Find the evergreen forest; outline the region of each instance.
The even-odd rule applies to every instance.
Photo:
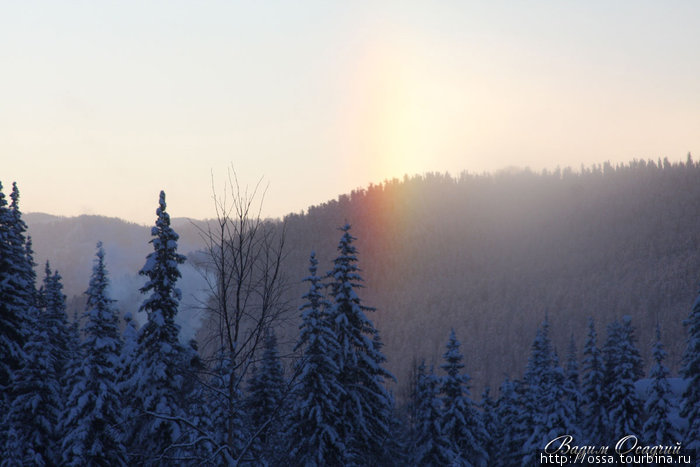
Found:
[[[106,241],[93,244],[92,266],[80,300],[65,295],[63,277],[50,261],[35,262],[35,246],[22,213],[18,185],[0,193],[0,465],[417,465],[511,466],[536,465],[554,450],[585,462],[601,461],[601,452],[578,452],[573,446],[611,446],[611,460],[639,464],[640,458],[620,458],[616,443],[629,455],[693,456],[700,439],[700,300],[694,297],[700,277],[699,165],[689,155],[685,164],[647,161],[541,173],[514,171],[488,175],[426,175],[374,185],[276,222],[255,216],[254,198],[240,197],[217,203],[217,219],[189,226],[202,242],[184,255],[162,191],[139,270],[138,304],[125,306],[111,296],[110,263]],[[181,271],[188,263],[200,271],[208,293],[200,300],[201,326],[193,339],[183,339]]]

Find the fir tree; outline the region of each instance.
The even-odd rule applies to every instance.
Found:
[[[546,414],[546,424],[552,428],[549,433],[550,440],[562,433],[568,434],[578,438],[580,433],[576,415],[578,401],[580,398],[580,394],[577,388],[573,386],[574,383],[568,378],[564,369],[560,366],[558,356],[554,351],[551,372],[551,386],[546,389],[549,396],[548,401],[551,405]]]
[[[414,442],[414,466],[439,466],[452,465],[458,454],[452,450],[451,444],[444,432],[442,425],[442,407],[439,395],[440,389],[440,379],[435,375],[432,366],[427,373],[423,361],[418,369],[417,386],[415,393],[417,398],[416,405],[417,417],[416,438]]]
[[[603,385],[608,388],[611,387],[615,380],[615,373],[621,358],[618,347],[620,339],[622,338],[622,327],[619,321],[616,319],[608,324],[607,329],[606,341],[602,349],[603,363]],[[609,408],[609,402],[607,399],[606,404]]]
[[[249,395],[247,401],[247,411],[251,424],[251,431],[256,434],[257,457],[261,457],[268,461],[272,461],[280,443],[279,434],[276,430],[284,416],[283,404],[286,391],[285,385],[284,372],[277,347],[277,340],[273,330],[268,328],[265,332],[262,359],[259,366],[255,369],[249,383]]]
[[[12,385],[15,374],[26,359],[24,348],[28,340],[31,326],[30,310],[35,304],[35,278],[31,256],[31,243],[28,248],[24,235],[26,227],[19,210],[19,194],[15,183],[11,195],[12,205],[8,205],[0,182],[0,417],[7,412],[12,404],[13,396]],[[4,427],[8,425],[0,423]]]
[[[647,400],[644,407],[647,417],[643,427],[643,440],[646,445],[667,445],[677,441],[681,441],[681,436],[670,421],[670,413],[675,407],[670,385],[668,381],[669,370],[663,363],[666,353],[661,342],[661,335],[660,326],[657,321],[655,332],[655,340],[652,352],[655,363],[651,369],[649,376],[651,383]]]
[[[212,461],[218,464],[234,465],[243,452],[249,437],[245,424],[246,415],[244,403],[233,365],[232,359],[228,358],[228,354],[222,351],[217,357],[216,363],[210,383],[210,389],[206,402],[210,416],[209,417],[215,451]]]
[[[122,355],[131,357],[137,348],[138,340],[138,327],[130,311],[123,314],[124,328],[122,335],[122,340],[123,344],[122,349]],[[124,366],[124,361],[126,358],[122,357],[122,366]]]
[[[136,350],[138,343],[138,328],[130,311],[123,314],[124,324],[124,329],[122,333],[122,345],[117,376],[117,386],[121,399],[122,415],[122,419],[125,432],[125,441],[129,434],[129,429],[131,422],[137,418],[138,412],[135,406],[132,402],[133,396],[131,392],[131,384],[136,371]]]
[[[567,396],[565,388],[565,374],[559,363],[557,355],[552,349],[549,333],[549,323],[547,317],[539,329],[532,347],[532,354],[527,366],[526,381],[528,385],[526,403],[526,408],[532,413],[532,425],[530,431],[530,436],[524,447],[524,463],[530,465],[538,463],[538,454],[548,441],[564,434],[576,435],[577,431],[575,424],[575,409]]]
[[[63,421],[63,462],[67,465],[126,465],[126,451],[122,442],[123,434],[121,428],[121,404],[117,381],[122,343],[119,333],[118,318],[113,308],[113,302],[108,293],[109,282],[104,262],[104,251],[101,243],[98,243],[95,263],[86,296],[87,300],[83,333],[85,338],[81,345],[83,358],[76,380],[69,398]]]
[[[302,321],[299,338],[295,350],[303,350],[294,402],[287,431],[287,436],[290,461],[295,465],[309,465],[322,466],[343,464],[345,449],[336,427],[339,413],[339,399],[344,390],[339,383],[339,368],[334,359],[338,352],[338,343],[327,316],[327,312],[330,305],[323,296],[321,278],[316,275],[318,262],[313,251],[310,257],[309,276],[303,280],[309,283],[309,291],[303,296],[304,302],[300,308]]]
[[[213,421],[211,417],[212,413],[206,402],[210,385],[203,379],[207,372],[206,366],[199,353],[197,339],[191,339],[185,351],[185,373],[184,384],[181,392],[184,398],[188,422],[187,440],[189,459],[204,464],[212,461],[216,449],[213,434]]]
[[[25,261],[24,265],[26,277],[26,282],[29,284],[27,290],[23,291],[29,294],[29,298],[32,308],[39,308],[39,296],[36,284],[37,277],[35,268],[37,266],[34,260],[33,242],[32,241],[31,236],[27,236],[25,244]]]
[[[57,425],[61,408],[61,389],[56,373],[55,357],[51,344],[46,322],[34,312],[32,328],[25,350],[26,358],[22,367],[17,371],[13,380],[14,400],[6,416],[8,431],[5,443],[3,466],[26,465],[57,465],[61,459],[57,451],[59,436]]]
[[[518,424],[524,419],[521,413],[522,409],[516,389],[516,385],[506,377],[500,388],[500,393],[496,408],[498,421],[497,430],[492,434],[492,438],[500,442],[500,447],[497,459],[505,466],[517,466],[521,465],[522,433],[526,430]]]
[[[502,429],[497,410],[497,405],[490,395],[490,387],[486,386],[482,394],[480,405],[481,412],[480,416],[484,430],[483,434],[485,438],[482,440],[482,445],[488,459],[494,462],[500,457],[501,451]]]
[[[597,336],[593,319],[591,317],[588,327],[588,333],[584,348],[582,390],[583,418],[582,427],[586,442],[592,445],[598,445],[603,442],[606,435],[608,421],[603,389],[604,374],[600,351],[596,342]]]
[[[383,445],[389,435],[393,401],[384,386],[384,380],[394,378],[381,366],[385,359],[378,348],[380,343],[378,332],[364,313],[375,309],[363,305],[356,291],[361,286],[360,270],[357,266],[357,251],[352,242],[356,239],[349,234],[350,224],[339,229],[343,232],[338,248],[338,256],[334,261],[334,268],[328,275],[333,303],[329,312],[329,318],[338,342],[338,351],[334,358],[339,370],[339,381],[344,390],[340,397],[337,431],[346,448],[349,464],[365,464],[374,462],[383,455]]]
[[[551,394],[549,390],[552,383],[552,348],[549,336],[549,324],[547,317],[538,329],[532,345],[531,355],[528,361],[523,381],[524,385],[519,396],[524,409],[520,412],[521,418],[517,425],[525,430],[522,434],[525,438],[522,447],[523,457],[527,465],[533,464],[538,451],[542,449],[547,440],[550,428],[546,423],[547,411],[551,409]]]
[[[582,397],[579,374],[579,370],[576,345],[573,332],[570,337],[565,374],[565,381],[564,386],[565,396],[568,402],[574,408],[574,422],[580,427],[583,421],[582,408]]]
[[[683,364],[681,370],[681,374],[686,381],[686,387],[682,397],[680,414],[688,421],[688,427],[684,434],[684,446],[689,450],[695,449],[696,455],[700,452],[700,294],[692,307],[689,316],[684,322],[687,334],[686,348],[683,355]]]
[[[482,443],[486,435],[473,403],[469,396],[469,376],[463,372],[464,364],[462,363],[463,357],[459,349],[460,345],[452,329],[447,345],[447,350],[443,356],[445,363],[440,367],[447,373],[442,379],[441,391],[442,395],[442,414],[441,423],[443,432],[449,443],[451,451],[456,454],[452,462],[456,465],[471,466],[486,465],[488,459]]]
[[[180,327],[174,322],[182,294],[175,284],[180,277],[178,266],[185,261],[185,257],[177,253],[178,236],[170,226],[170,217],[166,211],[165,194],[161,190],[156,223],[151,232],[154,251],[148,255],[144,266],[139,273],[147,278],[147,282],[139,291],[144,294],[149,294],[139,309],[147,313],[147,321],[139,331],[133,373],[128,384],[129,392],[134,396],[134,409],[139,418],[131,420],[130,449],[131,461],[148,464],[177,461],[184,453],[173,445],[185,438],[180,423],[186,415],[185,404],[180,391],[184,383],[183,370],[184,350],[178,339]]]
[[[642,367],[642,361],[634,342],[634,335],[630,317],[625,315],[621,324],[616,322],[611,326],[606,347],[608,358],[606,362],[606,369],[609,386],[607,399],[610,424],[608,433],[609,439],[619,439],[624,436],[629,435],[640,436],[642,427],[641,419],[642,403],[636,396],[635,383],[641,377]]]
[[[66,311],[66,297],[63,293],[62,279],[58,271],[52,271],[47,260],[45,267],[45,275],[42,286],[39,292],[39,298],[42,309],[42,318],[45,322],[49,338],[49,343],[55,356],[54,361],[56,375],[63,384],[67,386],[66,380],[68,367],[71,361],[72,352],[75,350],[71,345],[70,331]]]

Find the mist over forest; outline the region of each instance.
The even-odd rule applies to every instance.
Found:
[[[548,315],[554,346],[562,355],[573,332],[579,350],[583,344],[588,317],[593,317],[600,328],[625,315],[631,315],[644,361],[649,362],[654,326],[659,320],[672,371],[677,370],[685,340],[682,322],[695,298],[700,278],[700,166],[689,157],[685,163],[641,160],[615,166],[610,164],[542,172],[514,169],[491,174],[424,174],[368,186],[280,220],[270,220],[286,234],[284,272],[289,285],[287,301],[293,318],[304,294],[309,254],[313,249],[320,261],[319,272],[330,270],[339,234],[337,228],[348,221],[357,240],[359,264],[365,278],[362,301],[378,310],[369,315],[382,334],[388,367],[401,383],[393,390],[400,395],[414,359],[438,362],[451,328],[461,337],[466,369],[471,374],[476,395],[485,384],[497,386],[504,376],[522,373],[536,328]],[[97,216],[67,218],[25,213],[40,272],[46,259],[61,273],[69,300],[68,314],[82,311],[96,241],[103,241],[117,309],[134,313],[143,299],[137,290],[143,283],[137,274],[148,252],[149,228],[115,219]],[[195,308],[204,299],[202,279],[193,268],[183,265],[183,300],[178,318],[188,339],[200,324],[203,315]],[[173,227],[180,235],[179,251],[194,259],[202,244],[198,229],[204,222],[173,218]],[[279,333],[280,344],[293,345],[298,323],[292,319]]]

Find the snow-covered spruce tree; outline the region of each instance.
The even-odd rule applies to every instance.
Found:
[[[624,316],[622,323],[616,322],[611,326],[606,344],[606,359],[607,398],[609,418],[608,431],[608,439],[616,440],[627,435],[641,436],[642,428],[642,422],[641,418],[643,405],[636,395],[635,388],[635,382],[642,377],[642,362],[639,352],[634,343],[634,335],[630,316]]]
[[[439,396],[440,390],[440,379],[435,375],[432,366],[428,372],[423,361],[418,369],[416,394],[416,411],[417,425],[415,431],[416,438],[413,443],[413,466],[441,466],[452,465],[458,454],[452,450],[451,444],[444,432],[442,425],[442,404]]]
[[[131,378],[131,372],[135,369],[133,363],[135,359],[136,351],[138,344],[138,329],[137,324],[134,319],[132,313],[127,311],[123,316],[124,323],[124,327],[121,338],[122,346],[120,355],[119,376],[119,387],[121,392],[123,385],[125,390],[128,382]]]
[[[26,273],[27,280],[29,283],[29,291],[31,294],[31,302],[34,308],[38,308],[39,302],[39,297],[36,282],[37,277],[35,269],[37,265],[34,260],[33,242],[31,236],[27,236],[25,244],[25,259],[26,261],[24,265]]]
[[[582,414],[583,420],[581,424],[586,443],[593,445],[600,445],[604,442],[607,431],[608,419],[603,388],[604,374],[603,363],[600,351],[597,346],[597,336],[593,319],[589,318],[588,333],[583,352],[582,401]]]
[[[45,267],[45,275],[42,286],[39,292],[39,299],[41,306],[41,319],[45,321],[51,347],[54,354],[54,362],[56,375],[63,384],[67,376],[67,371],[70,364],[72,355],[75,350],[71,345],[70,331],[66,311],[66,297],[63,293],[62,279],[58,271],[52,271],[47,260]]]
[[[11,195],[12,203],[8,205],[0,182],[0,440],[7,424],[2,422],[2,417],[13,403],[12,379],[26,359],[24,348],[31,331],[30,309],[35,305],[35,278],[31,256],[31,246],[27,244],[24,235],[26,227],[18,207],[19,194],[15,184]]]
[[[186,417],[185,402],[181,392],[184,383],[183,366],[186,354],[179,340],[179,326],[174,322],[182,294],[175,284],[180,277],[178,265],[184,263],[185,257],[177,253],[178,234],[171,228],[169,215],[166,211],[165,193],[161,191],[157,211],[157,221],[151,232],[153,248],[139,274],[146,276],[147,282],[139,291],[148,295],[139,310],[147,312],[147,322],[140,328],[134,359],[134,367],[127,391],[133,398],[133,406],[136,417],[129,420],[128,447],[130,458],[129,462],[149,465],[175,462],[187,453],[174,446],[185,439],[181,423]]]
[[[207,400],[211,386],[206,378],[208,372],[206,366],[199,353],[198,341],[191,338],[185,350],[185,375],[184,384],[181,392],[185,398],[185,404],[188,417],[187,430],[186,435],[188,439],[183,442],[189,445],[188,449],[191,461],[198,465],[205,465],[214,461],[216,446],[214,438],[214,425],[211,408],[207,403]]]
[[[521,441],[522,434],[526,430],[518,424],[525,418],[520,414],[524,407],[520,403],[518,394],[516,390],[516,385],[507,377],[500,387],[500,393],[496,408],[498,424],[496,431],[492,433],[492,438],[499,444],[497,457],[490,460],[500,462],[503,466],[512,467],[521,466],[521,452],[523,443]]]
[[[441,367],[446,373],[441,382],[442,408],[441,422],[443,433],[450,444],[451,451],[456,454],[452,464],[463,466],[476,466],[487,465],[488,456],[482,444],[486,437],[483,425],[470,396],[469,376],[463,372],[463,356],[460,351],[460,344],[456,337],[454,330],[451,331],[443,358],[445,362]]]
[[[121,415],[125,438],[125,443],[130,433],[130,424],[132,420],[136,419],[138,413],[132,401],[133,397],[131,390],[131,386],[132,378],[136,370],[136,350],[138,343],[138,328],[131,312],[127,311],[123,316],[124,322],[124,327],[121,338],[122,342],[120,357],[119,367],[117,375],[117,386],[121,399],[121,404],[122,411]]]
[[[651,384],[645,406],[646,420],[643,427],[643,435],[642,439],[645,445],[668,445],[681,440],[681,436],[671,422],[670,413],[675,407],[675,402],[668,379],[670,372],[663,362],[666,357],[666,353],[661,342],[661,332],[659,323],[657,322],[655,333],[655,340],[652,352],[655,363],[649,374]]]
[[[547,422],[552,428],[549,435],[553,438],[559,436],[563,433],[571,435],[578,439],[580,436],[580,429],[576,418],[577,405],[580,395],[577,388],[573,387],[572,381],[568,379],[565,370],[561,367],[556,350],[553,354],[551,384],[548,391],[551,396],[551,410],[546,417]]]
[[[8,428],[4,451],[3,466],[38,465],[59,465],[61,456],[57,451],[58,435],[57,424],[62,407],[61,400],[61,388],[56,373],[55,357],[46,322],[35,309],[32,314],[31,332],[25,347],[25,359],[21,368],[15,372],[13,380],[13,401],[4,421]]]
[[[491,396],[490,391],[490,387],[486,386],[482,393],[481,400],[479,405],[480,411],[480,416],[484,429],[484,433],[485,439],[481,440],[488,459],[494,462],[498,461],[501,448],[500,442],[503,438],[499,435],[503,432],[498,415],[496,402]]]
[[[334,358],[339,370],[339,382],[344,391],[340,396],[338,418],[336,424],[336,429],[346,449],[347,464],[372,464],[384,455],[384,444],[389,434],[389,426],[392,415],[393,401],[384,384],[385,380],[394,378],[382,365],[385,359],[378,348],[379,338],[378,332],[365,313],[375,309],[363,305],[355,290],[363,286],[357,263],[357,251],[353,243],[355,239],[350,233],[350,224],[341,227],[342,234],[333,268],[328,274],[329,286],[331,290],[332,303],[328,316],[338,343],[338,351]]]
[[[683,355],[683,363],[680,373],[686,381],[686,388],[682,396],[680,414],[688,421],[688,427],[683,436],[683,446],[689,450],[695,449],[696,455],[700,455],[700,294],[692,306],[689,316],[684,322],[687,334],[686,348]]]
[[[83,331],[84,339],[81,345],[83,359],[78,372],[64,412],[62,427],[63,438],[62,447],[62,461],[64,465],[93,465],[116,466],[128,464],[126,450],[122,442],[123,435],[121,425],[121,399],[117,384],[122,344],[118,322],[118,317],[113,307],[113,300],[109,297],[108,288],[109,282],[104,261],[105,254],[101,243],[98,243],[96,257],[88,288],[86,292],[87,300]]]
[[[523,449],[523,460],[525,465],[534,465],[538,462],[539,454],[549,440],[567,434],[576,435],[576,429],[574,419],[574,409],[567,400],[564,389],[565,375],[553,350],[549,336],[549,323],[546,317],[532,345],[532,354],[528,363],[525,379],[528,387],[525,402],[525,407],[532,415],[532,424],[529,431],[530,435]]]
[[[302,322],[298,341],[295,350],[303,350],[303,356],[300,362],[299,376],[286,434],[290,464],[297,465],[322,466],[343,464],[345,449],[336,427],[339,413],[339,397],[344,391],[339,382],[339,368],[334,359],[338,352],[338,343],[326,314],[330,304],[323,296],[321,279],[317,274],[318,261],[312,251],[310,258],[309,275],[303,280],[309,283],[309,291],[303,296],[304,302],[300,307]]]
[[[19,191],[14,183],[9,208],[0,187],[0,353],[0,386],[3,405],[0,438],[5,446],[2,456],[4,465],[53,463],[58,461],[55,443],[59,435],[56,424],[62,403],[60,378],[65,365],[63,356],[70,354],[70,345],[62,345],[58,336],[66,336],[67,328],[60,325],[65,322],[65,298],[61,292],[60,276],[50,277],[52,296],[51,308],[45,307],[40,312],[41,301],[36,290],[33,254],[30,239],[25,239],[26,225],[22,219],[19,207]],[[53,320],[63,312],[64,322]],[[6,376],[12,377],[11,388],[7,386]],[[18,349],[17,344],[25,346]]]
[[[207,425],[211,426],[211,441],[213,445],[213,451],[210,461],[217,465],[233,465],[240,456],[249,441],[249,434],[245,424],[246,418],[244,401],[237,381],[230,381],[237,378],[229,352],[222,349],[216,359],[205,402],[209,415],[209,421]]]
[[[547,410],[551,408],[550,394],[548,390],[552,382],[552,348],[549,336],[549,324],[547,317],[538,329],[536,336],[531,347],[531,355],[528,361],[519,394],[519,399],[523,409],[519,412],[520,418],[516,425],[524,430],[520,435],[523,439],[522,450],[524,465],[534,464],[535,457],[547,441],[549,430],[545,420]]]
[[[605,343],[602,348],[603,368],[603,386],[609,388],[613,383],[615,379],[615,373],[620,360],[619,350],[618,346],[619,342],[622,337],[622,324],[616,319],[607,325]],[[607,400],[604,402],[609,406],[609,401]]]
[[[572,407],[574,411],[574,421],[580,430],[583,419],[582,412],[582,397],[579,374],[579,369],[576,345],[573,332],[570,337],[566,363],[564,389],[566,399]]]
[[[262,461],[273,462],[275,455],[279,455],[281,438],[279,428],[285,415],[283,405],[286,392],[286,385],[284,373],[277,346],[277,340],[273,330],[269,328],[265,331],[262,357],[252,374],[249,384],[246,404],[252,432],[256,434],[254,456]]]

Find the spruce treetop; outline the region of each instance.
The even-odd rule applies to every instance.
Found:
[[[177,253],[177,243],[179,236],[170,226],[170,217],[166,210],[165,193],[161,190],[159,200],[159,206],[156,211],[157,217],[156,223],[151,232],[152,238],[150,242],[155,250],[148,255],[145,265],[138,273],[149,278],[147,282],[140,290],[141,294],[151,292],[150,296],[141,306],[140,311],[146,311],[150,314],[156,313],[153,319],[158,325],[162,325],[166,322],[173,322],[181,296],[180,290],[174,286],[181,275],[177,266],[185,262],[185,256]]]

